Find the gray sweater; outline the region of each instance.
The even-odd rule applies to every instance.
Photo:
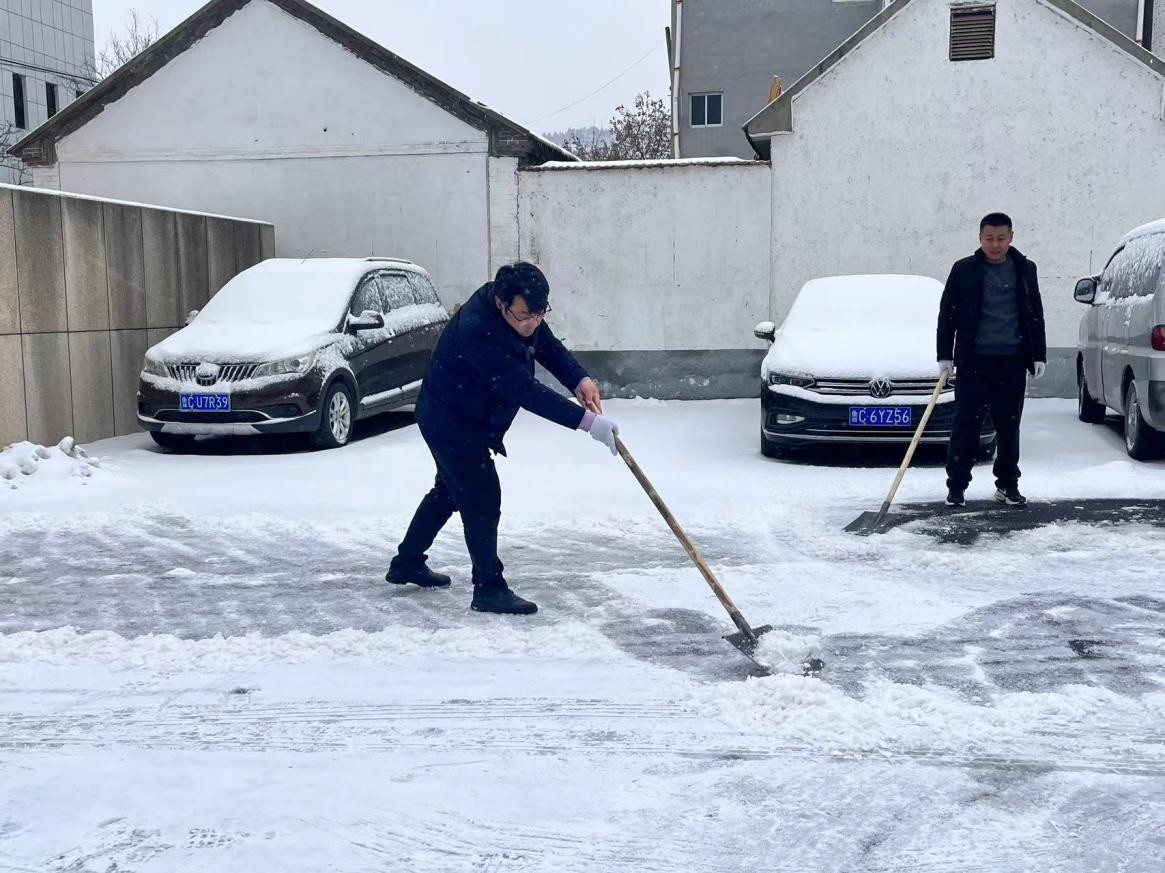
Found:
[[[1020,333],[1017,288],[1017,273],[1013,259],[1008,257],[1004,264],[986,263],[984,273],[983,300],[981,317],[975,343],[975,352],[984,355],[1013,355],[1022,352],[1022,342]]]

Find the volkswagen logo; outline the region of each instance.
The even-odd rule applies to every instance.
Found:
[[[871,379],[869,386],[869,394],[875,398],[882,399],[890,397],[893,391],[893,383],[888,379],[881,378]]]
[[[213,385],[218,379],[220,372],[220,368],[217,364],[206,362],[202,362],[198,366],[195,372],[196,379],[199,384],[206,386]]]

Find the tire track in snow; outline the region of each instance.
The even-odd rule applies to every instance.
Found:
[[[431,753],[466,753],[573,754],[721,762],[797,759],[823,762],[896,762],[932,766],[1036,773],[1081,772],[1157,778],[1165,777],[1165,735],[1111,736],[1122,741],[1119,748],[1081,752],[1078,731],[1041,729],[1013,753],[924,749],[890,744],[873,748],[847,748],[843,743],[814,745],[761,734],[686,729],[701,717],[679,704],[634,705],[592,700],[505,700],[491,701],[447,701],[442,703],[342,706],[337,704],[260,706],[243,711],[217,711],[205,706],[172,706],[162,710],[123,709],[40,714],[0,713],[0,750],[130,748],[195,751],[382,752],[411,749]]]

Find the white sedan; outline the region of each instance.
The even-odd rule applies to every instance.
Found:
[[[942,283],[930,277],[906,275],[853,275],[812,279],[801,288],[780,328],[768,321],[757,325],[753,334],[772,343],[762,365],[760,445],[765,456],[776,457],[782,450],[824,444],[909,443],[937,383],[936,330]],[[949,439],[954,411],[954,380],[943,391],[922,438],[923,442],[944,443]],[[988,456],[994,449],[994,431],[987,415],[981,437],[982,452]]]

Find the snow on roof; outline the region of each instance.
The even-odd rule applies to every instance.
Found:
[[[159,205],[120,200],[49,189],[0,183],[0,189],[5,189],[101,203],[170,212],[188,215],[220,219],[245,223],[251,223],[271,226],[271,222],[256,219],[202,212]]]

